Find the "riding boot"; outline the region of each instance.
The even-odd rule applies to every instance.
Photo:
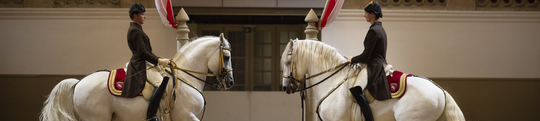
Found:
[[[351,93],[356,100],[360,107],[366,121],[374,121],[373,115],[371,111],[371,109],[368,102],[362,92],[362,87],[358,86],[356,86],[349,89]]]
[[[160,86],[156,89],[155,90],[149,102],[149,104],[147,112],[147,116],[146,120],[149,121],[159,121],[157,117],[156,116],[157,110],[158,110],[161,99],[165,90],[166,89],[169,78],[170,77],[164,77],[162,82]]]

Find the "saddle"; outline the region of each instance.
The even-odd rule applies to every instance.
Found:
[[[154,67],[151,63],[147,63],[147,68],[152,68],[147,70],[147,81],[143,90],[138,96],[142,96],[146,100],[150,100],[155,90],[161,83],[163,81],[164,69],[158,66]],[[120,96],[122,92],[123,87],[126,76],[126,68],[122,68],[110,71],[107,83],[110,94],[114,96]],[[174,104],[175,103],[170,103],[175,101],[174,97],[172,96],[174,92],[173,86],[167,85],[165,93],[164,91],[163,97],[160,102],[160,106],[158,116],[163,117],[164,121],[171,121],[171,116],[170,111]],[[173,83],[168,83],[171,84]]]
[[[110,72],[107,83],[110,94],[114,95],[115,96],[120,96],[122,92],[123,87],[126,76],[126,68],[120,68],[110,71]],[[139,95],[139,96],[143,96],[144,100],[145,99],[149,101],[156,87],[160,85],[163,79],[163,77],[159,70],[158,72],[159,67],[155,67],[157,68],[153,68],[146,71],[147,73],[147,81],[143,90]],[[153,66],[147,64],[147,68],[149,68]],[[170,90],[168,85],[167,90]],[[167,93],[168,91],[164,92]]]
[[[405,94],[407,86],[407,77],[414,75],[412,74],[407,74],[400,71],[393,70],[393,66],[389,64],[388,64],[386,65],[385,66],[385,70],[387,78],[389,88],[391,93],[392,99],[398,99],[402,97]],[[355,70],[350,78],[354,81],[350,81],[349,88],[353,87],[356,85],[362,85],[356,83],[367,83],[367,70],[368,69],[364,68],[361,70]],[[371,103],[375,100],[373,96],[371,94],[366,88],[363,92],[367,100]],[[366,67],[365,64],[362,64],[363,67]]]

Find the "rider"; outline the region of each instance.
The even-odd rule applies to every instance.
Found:
[[[157,65],[167,66],[171,63],[169,59],[160,58],[153,54],[149,39],[143,30],[141,25],[144,24],[146,18],[145,13],[145,9],[143,5],[139,3],[134,3],[129,10],[129,15],[132,21],[128,30],[127,39],[128,45],[132,53],[132,57],[127,68],[126,78],[124,83],[124,87],[122,91],[121,97],[125,97],[130,98],[138,96],[144,88],[146,80],[147,82],[146,63],[148,62]],[[146,120],[151,121],[157,121],[156,113],[159,106],[159,103],[167,85],[168,81],[168,77],[165,77],[162,82],[160,86],[155,90],[150,100],[147,112],[147,116]]]
[[[386,61],[387,42],[387,38],[386,33],[379,19],[382,18],[382,13],[381,8],[378,2],[372,2],[368,3],[364,9],[365,13],[364,16],[371,25],[363,43],[364,43],[364,51],[359,55],[348,59],[351,64],[360,63],[366,63],[368,72],[368,82],[365,88],[372,94],[375,99],[380,100],[390,99],[391,96],[383,65]],[[374,119],[369,106],[369,102],[365,98],[362,92],[362,87],[356,86],[349,89],[351,93],[357,102],[360,106],[363,113],[366,121],[373,121]]]

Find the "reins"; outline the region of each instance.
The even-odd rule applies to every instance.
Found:
[[[348,80],[347,78],[343,80],[337,85],[339,86],[337,86],[329,92],[319,101],[317,105],[316,112],[317,115],[320,120],[321,121],[323,121],[321,117],[320,116],[319,110],[320,106],[325,99],[336,90],[346,81]]]
[[[166,70],[165,71],[170,74],[174,76],[173,80],[174,79],[175,79],[179,80],[187,85],[192,88],[196,90],[203,98],[204,102],[203,111],[201,117],[201,121],[203,118],[205,113],[206,107],[206,103],[207,105],[206,99],[203,93],[197,88],[190,83],[181,78],[180,78],[176,75],[175,74],[175,69],[171,69],[172,73]],[[177,85],[175,84],[174,88],[172,89],[176,90]],[[172,66],[170,67],[176,67],[176,65]],[[171,97],[172,99],[172,94]],[[172,65],[172,63],[170,64]],[[172,110],[172,107],[171,108]]]
[[[319,84],[325,81],[339,72],[350,63],[348,62],[346,62],[335,67],[319,73],[315,75],[299,80],[298,80],[291,76],[283,76],[286,78],[292,79],[296,82],[298,83],[302,83],[303,85],[303,86],[306,88],[296,90],[300,92],[301,101],[302,113],[302,121],[304,121],[305,111],[304,113],[304,108],[305,92],[306,90],[318,85]],[[306,87],[306,84],[304,80],[309,79],[314,77],[319,76],[332,70],[338,67],[341,66],[340,68],[329,76],[322,80],[308,87]],[[318,112],[319,106],[323,100],[340,86],[345,80],[344,80],[334,89],[323,98],[318,104],[316,112],[319,118],[322,121]],[[292,82],[291,85],[293,85]]]
[[[193,71],[180,68],[172,61],[171,62],[171,69],[176,69],[180,70],[185,73],[198,80],[204,82],[204,83],[213,87],[217,89],[221,88],[221,86],[220,85],[208,82],[193,75],[192,73],[201,74],[203,74],[207,76],[218,76],[218,75],[210,73],[206,73]]]
[[[225,79],[223,78],[226,74],[227,72],[232,71],[233,71],[233,69],[225,70],[225,66],[223,56],[223,50],[227,50],[232,51],[232,49],[225,47],[220,43],[219,50],[220,48],[219,57],[219,63],[218,74],[209,73],[193,71],[185,69],[179,68],[174,61],[171,60],[171,69],[176,69],[180,70],[185,73],[198,80],[203,82],[207,85],[209,85],[216,89],[220,89],[222,88],[229,89],[230,87],[225,86]],[[192,73],[201,74],[212,77],[218,77],[222,80],[219,80],[222,85],[212,83],[199,78],[193,75]]]
[[[227,50],[232,51],[230,48],[224,47],[220,42],[220,44],[219,67],[218,74],[207,73],[194,71],[189,70],[178,67],[176,63],[175,62],[171,60],[170,63],[170,67],[172,72],[170,72],[166,70],[165,71],[171,75],[175,76],[174,77],[173,79],[177,79],[194,89],[203,97],[204,103],[201,119],[202,120],[205,114],[206,106],[207,102],[205,97],[201,91],[190,83],[181,78],[178,77],[175,70],[178,69],[196,79],[203,82],[208,85],[210,85],[215,88],[217,89],[221,89],[222,87],[226,89],[228,89],[226,86],[222,86],[208,82],[193,75],[192,73],[201,74],[208,76],[213,76],[218,77],[222,80],[221,85],[225,85],[225,80],[224,78],[227,72],[232,71],[232,69],[227,70],[226,71],[224,65],[225,67],[223,56],[223,49]],[[176,89],[176,84],[173,89]],[[173,97],[171,94],[171,98]]]
[[[291,79],[292,79],[297,83],[305,83],[304,81],[311,78],[322,75],[323,74],[331,71],[332,70],[333,70],[338,67],[340,67],[340,68],[329,76],[318,82],[308,87],[306,87],[302,89],[298,89],[297,91],[304,91],[320,84],[325,81],[339,72],[350,63],[348,62],[341,64],[335,67],[319,73],[315,75],[302,79],[298,80],[293,77],[289,78],[291,77],[285,77]]]
[[[296,91],[300,92],[301,101],[302,113],[302,121],[304,121],[305,112],[304,111],[304,103],[306,90],[316,86],[320,84],[325,81],[339,72],[348,65],[350,64],[350,62],[346,62],[338,65],[334,67],[318,73],[314,75],[301,79],[296,79],[294,76],[298,77],[296,70],[296,65],[294,61],[295,60],[293,54],[293,50],[292,46],[295,44],[292,44],[290,48],[291,48],[290,52],[288,52],[288,55],[291,55],[291,65],[290,69],[291,71],[289,75],[287,76],[283,76],[283,77],[293,81],[295,82],[290,82],[290,84],[291,88],[296,86],[296,87],[300,88],[299,84],[300,85],[303,84],[303,88],[295,90]],[[340,67],[337,71],[333,72],[332,74],[320,81],[308,87],[306,87],[305,79],[306,80],[307,80],[321,75],[325,73],[327,73],[339,67]],[[322,121],[318,111],[319,111],[319,105],[332,93],[346,81],[346,80],[341,81],[338,86],[332,90],[322,99],[318,103],[316,112],[318,116],[318,118]],[[290,41],[293,42],[295,41]]]

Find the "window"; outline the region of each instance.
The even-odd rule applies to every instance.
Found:
[[[280,61],[281,55],[290,39],[303,38],[304,25],[222,25],[198,25],[198,30],[199,36],[212,35],[217,37],[220,33],[224,33],[227,40],[231,43],[232,55],[233,73],[235,84],[229,91],[281,91],[281,86],[282,72],[280,68]],[[207,81],[214,83],[218,83],[214,77],[207,77]],[[203,90],[218,90],[207,85]]]

